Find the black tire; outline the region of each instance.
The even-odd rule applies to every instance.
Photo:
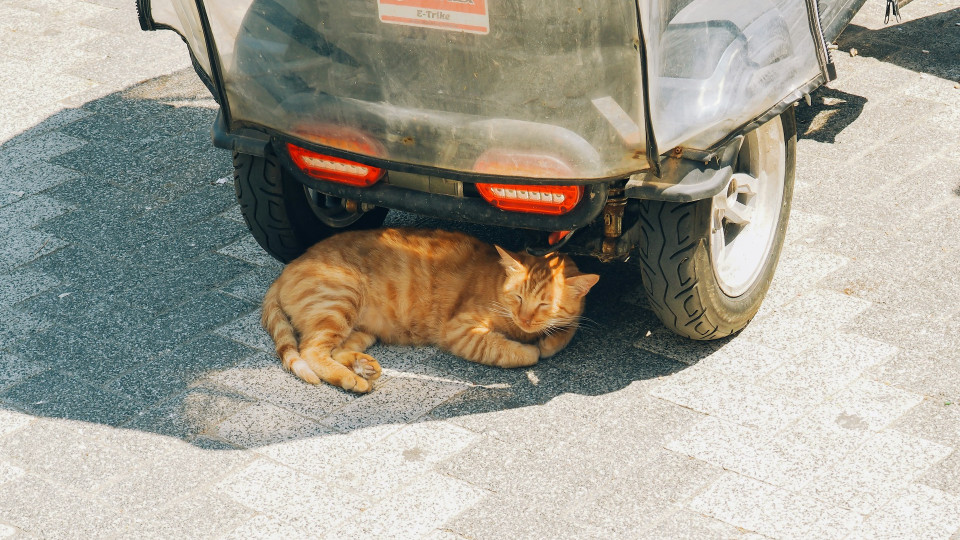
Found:
[[[323,222],[310,202],[307,190],[282,167],[274,156],[260,157],[234,152],[234,183],[238,202],[248,227],[259,244],[272,256],[284,263],[292,261],[315,243],[336,233],[348,230],[375,228],[382,224],[387,214],[388,209],[378,207],[358,216],[356,220],[343,227],[334,227]]]
[[[762,265],[743,292],[734,296],[727,294],[719,283],[711,250],[711,229],[713,221],[713,198],[683,204],[649,200],[641,201],[641,223],[643,234],[638,256],[642,279],[649,305],[665,325],[678,334],[700,340],[719,339],[742,330],[756,314],[770,286],[783,244],[790,210],[795,174],[796,144],[796,127],[793,106],[779,116],[784,143],[783,190],[778,214],[771,210],[769,215],[778,215],[769,249],[762,257]]]

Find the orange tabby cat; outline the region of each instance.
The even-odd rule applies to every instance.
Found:
[[[263,302],[262,323],[272,337],[284,366],[305,381],[316,384],[321,380],[353,392],[368,392],[381,370],[376,360],[363,352],[377,340],[387,344],[436,345],[466,359],[488,365],[506,367],[530,366],[564,348],[575,334],[584,305],[584,297],[600,276],[580,273],[570,258],[556,254],[540,257],[511,253],[497,246],[491,246],[465,234],[435,230],[385,229],[342,233],[318,243],[288,265],[268,291]]]

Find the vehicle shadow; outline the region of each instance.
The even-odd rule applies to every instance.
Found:
[[[641,339],[664,329],[643,303],[638,272],[628,264],[608,265],[583,260],[583,270],[600,272],[602,279],[590,294],[583,328],[568,348],[531,369],[506,370],[473,364],[429,348],[376,347],[387,373],[374,393],[359,397],[328,386],[311,387],[281,369],[258,322],[260,298],[281,268],[252,241],[235,205],[230,154],[211,146],[208,130],[215,113],[205,89],[189,70],[143,83],[56,114],[0,146],[0,151],[14,158],[15,166],[0,170],[8,182],[0,206],[36,207],[39,213],[21,226],[12,211],[1,214],[0,235],[18,248],[2,261],[0,295],[9,306],[0,308],[0,408],[40,417],[80,421],[180,438],[205,448],[218,439],[218,426],[230,416],[257,403],[268,403],[342,433],[368,427],[420,419],[437,420],[545,404],[561,395],[602,396],[675,373],[723,344],[682,343],[685,364],[636,345]],[[516,250],[520,248],[517,232],[392,213],[387,224],[459,229]],[[286,424],[256,426],[262,432],[251,446],[290,438]],[[439,399],[417,397],[439,386],[444,387]],[[211,447],[234,448],[223,440]]]
[[[861,114],[867,101],[864,97],[824,86],[811,93],[811,106],[802,103],[796,108],[797,136],[801,139],[809,139],[819,142],[834,144],[836,136],[854,122]]]
[[[846,28],[836,41],[840,50],[849,54],[852,48],[856,49],[858,55],[875,58],[884,62],[894,64],[919,73],[925,73],[956,82],[960,79],[960,28],[956,23],[960,19],[960,8],[953,9],[873,30],[852,24]]]

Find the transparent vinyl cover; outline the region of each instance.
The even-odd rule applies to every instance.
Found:
[[[525,156],[547,156],[555,167],[522,167],[519,176],[596,178],[627,174],[645,166],[636,7],[622,0],[594,0],[576,4],[542,0],[244,0],[208,0],[204,2],[219,53],[232,121],[265,127],[328,146],[392,161],[475,173],[478,163],[530,161]],[[188,36],[198,34],[189,8],[163,9],[164,14],[176,13],[176,20],[159,20],[161,3],[176,5],[183,0],[154,0],[154,21],[175,27]],[[509,166],[498,166],[496,173],[510,175]]]
[[[678,146],[706,149],[746,123],[756,118],[820,76],[821,70],[804,0],[661,0],[657,2],[641,2],[639,6],[648,48],[648,69],[651,74],[651,115],[657,142],[661,150]],[[832,4],[838,0],[822,0],[820,4]]]
[[[629,175],[647,167],[642,69],[648,72],[651,125],[661,152],[678,145],[705,150],[817,79],[820,70],[805,0],[587,0],[575,3],[535,0],[208,0],[201,3],[210,22],[233,124],[259,126],[319,144],[393,162],[460,171],[537,178],[604,178]],[[204,71],[211,74],[196,2],[189,0],[152,0],[152,19],[181,32]],[[638,20],[643,25],[646,65],[642,61]],[[852,0],[820,0],[820,6],[841,2],[848,6]]]

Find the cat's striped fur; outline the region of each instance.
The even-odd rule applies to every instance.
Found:
[[[464,234],[437,230],[382,229],[340,233],[313,246],[303,255],[289,264],[269,289],[264,299],[262,323],[273,339],[284,366],[305,381],[316,384],[321,380],[353,392],[368,392],[381,371],[377,361],[363,352],[377,340],[387,344],[416,345],[434,344],[468,360],[500,367],[529,366],[567,346],[577,328],[584,305],[584,297],[600,276],[580,273],[570,258],[559,254],[540,257],[511,253]]]

